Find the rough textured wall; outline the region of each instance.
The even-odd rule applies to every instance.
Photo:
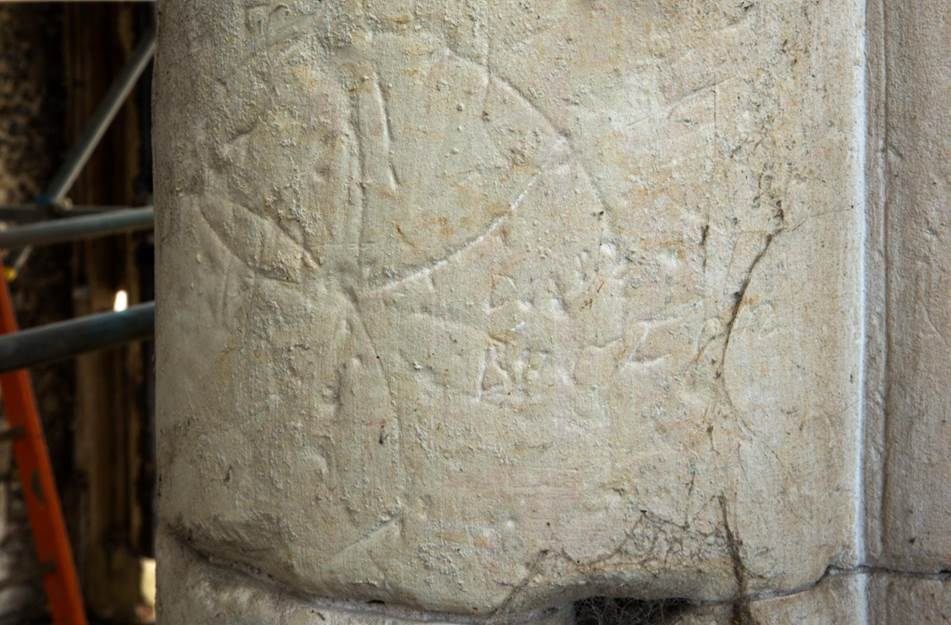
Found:
[[[62,34],[61,8],[53,6],[4,6],[0,7],[0,204],[28,203],[40,192],[54,171],[62,144],[63,119]],[[0,624],[32,623],[45,613],[45,601],[40,584],[39,567],[35,561],[32,538],[8,441],[0,442],[0,610]],[[11,286],[20,326],[27,327],[61,320],[71,315],[71,287],[68,267],[70,251],[64,248],[36,249]],[[63,485],[71,467],[70,449],[71,445],[72,410],[69,402],[73,384],[71,362],[35,367],[32,372],[48,445],[53,455],[58,482]]]
[[[159,216],[159,439],[164,611],[166,622],[366,621],[378,602],[413,621],[411,610],[510,620],[571,618],[556,607],[598,593],[709,602],[712,622],[866,622],[871,571],[844,575],[863,561],[862,442],[865,204],[865,13],[861,2],[374,1],[249,4],[167,0],[161,4],[155,135]]]

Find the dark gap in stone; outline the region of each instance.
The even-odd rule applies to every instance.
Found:
[[[678,598],[648,600],[631,598],[592,597],[574,603],[574,625],[662,625],[674,623],[676,618],[683,615],[692,605],[688,599]]]

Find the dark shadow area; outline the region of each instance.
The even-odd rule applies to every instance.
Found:
[[[579,601],[574,604],[575,625],[661,625],[672,624],[693,605],[687,600],[680,598],[649,600],[627,598],[593,597]]]

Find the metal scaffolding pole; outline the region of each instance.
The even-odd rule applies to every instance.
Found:
[[[128,206],[68,205],[68,207],[61,208],[54,206],[30,203],[28,204],[14,204],[0,205],[0,221],[22,223],[27,223],[66,216],[76,216],[101,213],[132,208]]]
[[[154,55],[156,42],[154,29],[149,29],[113,82],[82,134],[66,155],[62,164],[43,194],[37,201],[40,205],[58,205],[64,201],[69,190],[128,96]]]
[[[104,213],[37,222],[0,231],[0,249],[8,249],[28,246],[45,245],[101,237],[119,233],[152,229],[154,222],[154,210],[151,206],[142,208],[117,210]]]
[[[149,339],[154,335],[154,301],[133,306],[126,311],[95,314],[0,336],[0,373],[27,368],[35,365],[67,358],[83,353],[138,340]]]
[[[153,3],[157,0],[0,0],[0,4],[37,4],[56,3],[63,4],[67,3],[71,4],[75,4],[95,2],[116,3]]]

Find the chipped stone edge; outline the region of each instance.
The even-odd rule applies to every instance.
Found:
[[[540,610],[513,613],[504,611],[481,617],[419,610],[396,604],[376,604],[368,602],[339,600],[300,593],[281,585],[263,573],[243,564],[217,557],[204,551],[192,543],[185,534],[166,530],[161,531],[161,539],[172,544],[181,558],[190,561],[195,568],[195,576],[217,588],[242,589],[264,593],[277,605],[286,604],[291,613],[307,610],[316,611],[319,621],[325,621],[324,612],[370,624],[380,621],[389,625],[415,625],[419,624],[450,625],[558,625],[569,623],[573,604],[569,603]],[[886,577],[936,581],[946,584],[951,582],[951,573],[928,574],[882,567],[862,566],[851,568],[829,566],[817,580],[792,589],[744,593],[730,599],[690,602],[693,609],[728,607],[742,619],[759,602],[793,598],[808,593],[837,578],[852,578],[857,582],[858,601],[855,606],[859,610],[857,624],[866,625],[869,621],[870,581],[877,577]],[[199,606],[190,604],[189,608],[193,612]],[[185,601],[192,604],[194,597]]]
[[[281,584],[263,572],[240,562],[222,558],[206,552],[189,540],[188,536],[167,526],[160,531],[160,540],[173,545],[178,552],[177,558],[188,560],[197,568],[199,577],[208,580],[214,580],[230,588],[246,588],[261,591],[278,602],[288,602],[298,608],[320,610],[358,618],[381,619],[388,625],[408,625],[420,623],[432,623],[442,625],[525,625],[543,623],[547,625],[555,625],[571,605],[514,613],[482,617],[431,611],[424,611],[397,604],[335,599],[308,595]],[[195,598],[188,598],[185,602],[192,603]]]

